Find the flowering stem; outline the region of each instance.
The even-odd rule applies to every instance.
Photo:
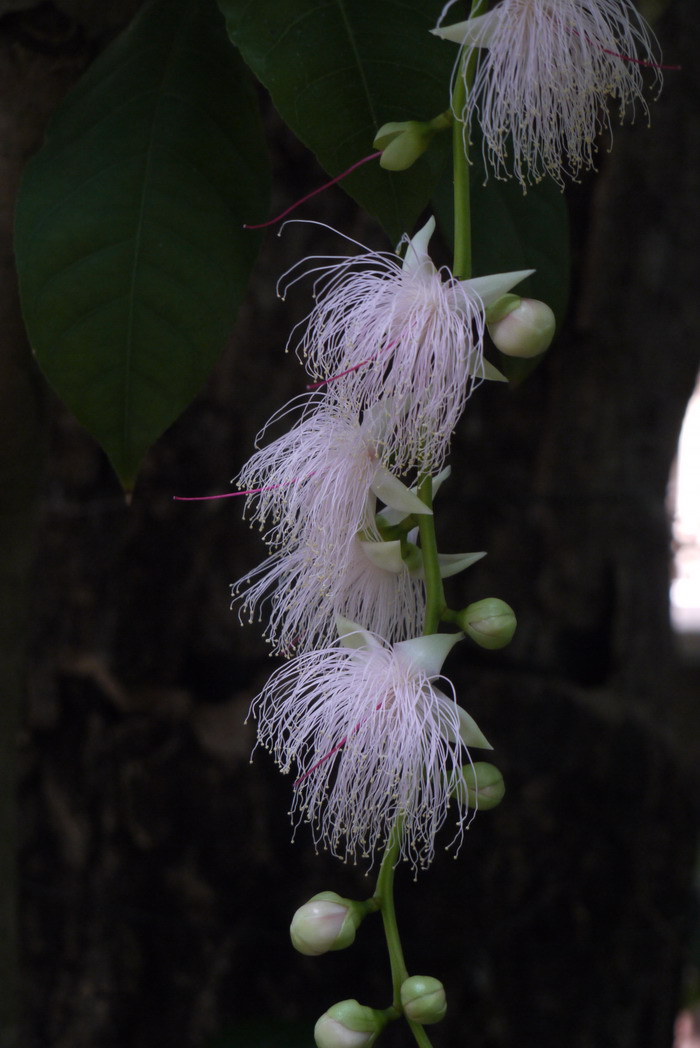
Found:
[[[424,636],[436,633],[446,604],[438,557],[434,519],[432,515],[422,514],[417,517],[421,542],[426,596],[426,608],[423,632]],[[419,481],[418,490],[419,497],[428,507],[432,509],[432,481],[429,475]]]
[[[400,817],[394,826],[380,869],[373,901],[381,912],[391,967],[393,994],[392,1010],[398,1015],[402,1013],[402,1009],[400,992],[402,983],[408,978],[408,974],[398,930],[393,891],[396,862],[399,854],[402,825]],[[422,1025],[406,1020],[420,1048],[432,1048],[431,1043]]]
[[[454,254],[453,275],[459,279],[469,279],[472,274],[470,196],[469,131],[461,118],[467,99],[467,94],[473,83],[476,64],[476,53],[472,50],[464,54],[461,67],[455,79],[455,86],[452,98],[452,110],[456,118],[453,125],[454,218]],[[481,14],[488,6],[487,0],[473,0],[470,17],[475,17]]]

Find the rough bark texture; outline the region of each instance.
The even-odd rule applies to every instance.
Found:
[[[410,967],[441,977],[449,989],[449,1017],[433,1034],[438,1048],[556,1048],[667,1048],[687,950],[697,819],[698,716],[689,681],[674,664],[667,608],[670,547],[666,487],[683,412],[700,364],[695,268],[700,226],[700,90],[694,53],[700,21],[695,0],[676,0],[658,30],[683,75],[671,74],[649,131],[641,125],[620,131],[597,179],[572,194],[576,261],[572,308],[566,331],[530,380],[517,390],[483,389],[473,398],[457,439],[450,485],[440,503],[444,549],[488,549],[489,557],[452,586],[455,604],[497,594],[516,607],[521,625],[505,653],[457,652],[450,667],[459,695],[492,740],[509,789],[503,806],[477,818],[456,862],[446,853],[416,883],[399,876],[399,909]],[[294,906],[325,887],[359,897],[371,889],[364,873],[315,854],[304,831],[289,843],[289,786],[263,754],[248,764],[254,737],[244,712],[272,667],[256,627],[241,628],[229,608],[228,585],[260,559],[262,549],[233,502],[177,505],[171,496],[222,490],[247,456],[260,424],[304,383],[300,372],[282,351],[287,332],[309,307],[301,293],[283,305],[274,296],[275,277],[301,254],[324,250],[318,232],[295,225],[266,243],[238,330],[206,392],[153,450],[128,508],[103,457],[59,405],[54,403],[50,463],[44,482],[35,587],[31,671],[21,755],[22,911],[27,1048],[184,1048],[215,1045],[243,1048],[310,1048],[313,1019],[332,1001],[351,996],[381,1006],[387,997],[387,974],[378,927],[368,923],[352,950],[317,961],[296,956],[285,939]],[[271,120],[282,204],[323,178]],[[308,211],[366,242],[383,245],[338,192]],[[398,1027],[381,1039],[389,1048],[409,1043]],[[48,90],[37,67],[36,92]]]

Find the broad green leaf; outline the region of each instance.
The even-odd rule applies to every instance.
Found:
[[[442,8],[440,0],[219,0],[230,34],[251,69],[269,91],[280,114],[301,141],[314,152],[325,169],[334,176],[374,151],[372,141],[379,127],[388,121],[429,120],[450,107],[450,74],[455,58],[454,50],[429,34]],[[374,160],[347,178],[343,186],[367,210],[379,219],[395,243],[403,232],[411,233],[420,213],[428,203],[443,166],[450,133],[441,136],[410,170],[396,174],[385,172]]]
[[[267,208],[268,166],[248,71],[230,44],[215,0],[155,0],[93,64],[56,113],[43,146],[27,167],[17,210],[16,247],[23,308],[30,339],[45,376],[81,422],[104,447],[125,488],[131,487],[143,454],[197,393],[225,344],[258,247],[259,236],[241,228],[244,221],[259,220]]]
[[[490,174],[487,179],[478,148],[472,150],[473,160],[471,171],[471,204],[473,275],[478,276],[533,267],[536,272],[512,290],[517,294],[545,301],[553,309],[559,328],[565,315],[569,298],[570,266],[568,212],[564,195],[552,180],[546,179],[528,189],[526,194],[516,180],[498,181]],[[441,229],[448,242],[453,241],[453,221],[452,182],[445,177],[437,189],[433,202]],[[494,363],[509,379],[519,381],[535,368],[540,358],[519,361],[494,351]]]

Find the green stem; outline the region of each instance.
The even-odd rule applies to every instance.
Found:
[[[421,514],[417,517],[419,528],[423,565],[426,596],[426,608],[423,632],[424,636],[436,633],[446,604],[438,557],[434,518],[432,514]],[[430,476],[425,476],[419,481],[418,488],[419,498],[432,510],[432,481]]]
[[[399,1014],[403,1012],[400,993],[402,983],[409,977],[398,930],[393,891],[396,862],[399,854],[403,820],[399,819],[395,825],[380,868],[376,889],[373,901],[381,912],[390,961],[393,992],[392,1008]],[[433,1048],[423,1026],[407,1019],[408,1024],[419,1048]]]
[[[468,130],[461,118],[475,75],[477,58],[475,50],[465,52],[456,80],[452,100],[452,110],[455,115],[453,127],[454,219],[454,251],[453,274],[457,279],[470,279],[472,272],[469,146]],[[473,0],[470,17],[475,17],[483,13],[488,8],[488,0]]]
[[[459,118],[464,109],[468,92],[474,80],[476,57],[473,53],[464,57],[462,67],[457,77],[452,102],[452,110],[456,115],[453,127],[455,242],[453,273],[459,279],[469,279],[472,270],[471,239],[469,145],[463,124]],[[400,817],[395,824],[380,868],[373,902],[381,912],[390,961],[393,992],[392,1010],[402,1014],[400,989],[408,974],[398,930],[393,892],[395,871],[400,849],[402,822]],[[439,563],[433,514],[421,514],[417,518],[419,528],[426,594],[426,608],[423,635],[436,634],[442,617],[448,614]],[[424,504],[432,510],[432,481],[430,475],[419,479],[418,494]],[[431,1042],[423,1026],[406,1019],[419,1048],[432,1048]],[[471,14],[472,18],[487,8],[489,0],[473,0]]]
[[[381,911],[391,968],[393,995],[393,1007],[401,1011],[400,988],[408,975],[398,931],[393,892],[395,869],[400,847],[401,826],[399,821],[395,826],[380,868],[374,899]]]

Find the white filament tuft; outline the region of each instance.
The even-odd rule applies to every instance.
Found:
[[[285,275],[295,274],[285,288],[307,274],[314,274],[314,308],[300,327],[297,352],[312,378],[325,386],[329,397],[357,412],[381,398],[387,398],[396,408],[385,446],[390,449],[392,466],[400,471],[416,468],[430,473],[441,469],[453,430],[476,383],[482,360],[484,328],[483,304],[479,296],[445,270],[437,270],[426,254],[409,266],[412,245],[409,240],[405,262],[397,255],[369,251],[355,256],[305,260],[319,263],[299,273],[302,261]]]
[[[575,179],[594,163],[598,135],[612,129],[608,101],[617,102],[621,120],[628,111],[633,117],[637,103],[648,118],[648,105],[644,98],[643,66],[651,66],[651,78],[658,94],[662,84],[659,47],[654,35],[631,0],[502,0],[481,20],[484,25],[481,46],[464,45],[479,54],[475,78],[462,115],[467,135],[478,125],[483,136],[483,156],[498,178],[513,173],[524,186],[549,175],[562,187],[565,175]]]
[[[237,482],[253,492],[246,497],[246,512],[261,528],[271,556],[234,585],[234,597],[241,601],[241,617],[260,615],[263,605],[270,618],[265,633],[278,652],[288,655],[330,642],[335,635],[334,616],[340,613],[393,640],[405,639],[419,632],[424,606],[423,584],[410,577],[407,569],[395,575],[373,565],[362,551],[357,534],[374,541],[380,538],[375,521],[376,498],[370,489],[383,467],[382,417],[375,424],[368,415],[363,423],[336,404],[312,396],[308,409],[290,431],[255,453],[242,470]]]
[[[379,642],[361,649],[331,648],[305,653],[277,670],[253,702],[251,712],[258,722],[258,742],[273,754],[283,773],[295,769],[294,799],[291,812],[295,826],[308,821],[317,845],[323,845],[341,859],[372,859],[377,851],[385,848],[394,827],[400,828],[400,856],[417,868],[427,866],[434,856],[434,837],[447,818],[450,796],[460,779],[462,764],[471,758],[459,734],[459,717],[457,703],[437,690],[423,671],[399,657],[395,650]],[[470,820],[465,808],[455,806],[457,844]]]

